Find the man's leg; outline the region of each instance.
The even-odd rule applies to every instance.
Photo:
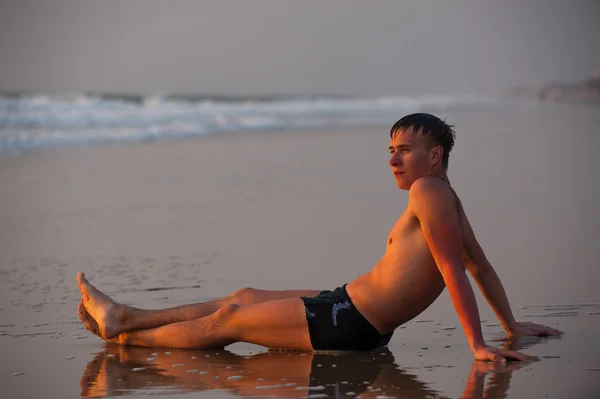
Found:
[[[143,330],[124,332],[111,341],[119,344],[152,347],[193,348],[207,348],[222,347],[237,342],[247,342],[271,348],[301,350],[312,350],[303,301],[299,298],[290,298],[249,305],[240,305],[232,304],[223,306],[211,315],[193,320],[173,323],[161,327]]]
[[[110,339],[126,331],[149,329],[163,326],[174,323],[193,320],[210,315],[224,306],[234,304],[247,305],[282,299],[304,296],[315,296],[321,291],[315,290],[303,290],[269,291],[246,288],[242,289],[227,297],[209,302],[186,305],[165,309],[155,310],[145,310],[119,304],[98,290],[86,280],[83,273],[79,273],[77,277],[82,297],[82,304],[97,323],[100,336],[105,339]]]

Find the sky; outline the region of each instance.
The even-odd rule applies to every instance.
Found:
[[[212,1],[154,0],[36,0],[0,0],[0,91],[69,92],[93,91],[127,93],[147,93],[162,92],[234,94],[320,94],[383,95],[459,94],[504,90],[519,85],[538,86],[555,80],[577,81],[600,69],[600,0],[502,0],[413,0],[328,0],[216,0]]]

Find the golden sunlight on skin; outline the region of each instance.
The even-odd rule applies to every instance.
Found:
[[[412,126],[406,129],[398,132],[390,139],[389,149],[390,157],[387,163],[392,169],[398,188],[405,190],[409,190],[413,183],[418,179],[424,176],[430,176],[439,175],[445,178],[445,174],[441,165],[441,161],[443,150],[439,146],[430,148],[427,137],[422,135],[422,129],[415,133]],[[437,164],[431,171],[432,165]]]
[[[398,187],[409,190],[408,204],[390,231],[385,253],[370,271],[362,274],[346,284],[342,290],[351,301],[354,317],[371,324],[374,345],[390,337],[389,333],[424,312],[439,296],[447,288],[475,359],[506,363],[507,359],[527,360],[526,356],[520,353],[488,345],[483,339],[477,302],[466,271],[472,275],[508,335],[554,335],[562,332],[542,325],[516,322],[504,289],[496,273],[476,239],[459,198],[450,185],[446,173],[449,153],[454,144],[454,131],[432,115],[416,114],[405,118],[422,118],[440,126],[437,130],[416,122],[408,127],[401,119],[392,129],[389,164],[396,178]],[[222,347],[238,342],[246,342],[268,347],[311,351],[313,347],[313,333],[322,334],[316,329],[309,329],[308,320],[310,313],[299,292],[317,295],[316,290],[286,291],[268,291],[246,288],[214,301],[155,310],[138,309],[118,304],[87,281],[82,272],[77,277],[82,297],[78,315],[88,330],[106,339],[125,345],[150,347],[209,348]],[[324,343],[316,349],[342,348],[342,342]],[[358,340],[351,347],[358,348]]]

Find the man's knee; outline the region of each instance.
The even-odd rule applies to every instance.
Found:
[[[218,309],[215,313],[215,315],[219,320],[230,319],[242,305],[231,303],[233,304],[228,304],[224,305]]]
[[[211,315],[211,327],[215,335],[220,335],[224,334],[228,336],[232,334],[235,323],[234,319],[237,312],[243,305],[233,303],[224,305]]]
[[[258,299],[260,292],[260,290],[248,287],[240,289],[231,295],[231,303],[244,305],[245,304],[251,304],[255,303]]]
[[[216,348],[221,348],[232,343],[239,341],[239,335],[238,328],[236,328],[235,316],[238,310],[243,305],[235,304],[225,304],[212,314],[204,318],[196,319],[198,323],[195,329],[203,331],[205,335],[210,336]],[[202,341],[201,343],[192,342],[190,346],[203,345]]]

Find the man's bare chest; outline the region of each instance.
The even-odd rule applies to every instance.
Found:
[[[414,214],[408,210],[405,210],[401,216],[397,220],[388,234],[387,245],[387,250],[399,250],[403,248],[407,245],[412,245],[416,241],[420,241],[424,242],[424,237],[418,220]]]

